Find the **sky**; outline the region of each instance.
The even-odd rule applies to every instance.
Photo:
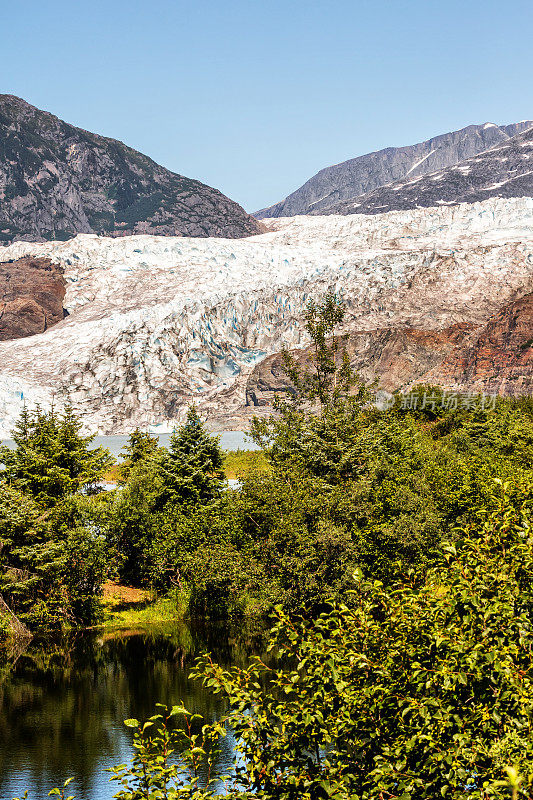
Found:
[[[469,124],[489,121],[502,124],[533,118],[533,86],[531,60],[533,5],[530,0],[460,0],[328,0],[275,0],[105,1],[28,0],[22,4],[0,0],[2,31],[0,92],[14,94],[80,127],[121,140],[174,171],[213,185],[251,211],[273,204],[297,188],[321,168],[383,147],[411,144]]]

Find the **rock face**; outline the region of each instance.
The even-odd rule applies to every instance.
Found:
[[[447,168],[500,144],[507,142],[510,138],[533,126],[532,120],[504,126],[487,123],[483,125],[472,125],[458,131],[444,134],[414,145],[403,147],[392,147],[355,158],[323,169],[284,200],[255,214],[260,219],[283,217],[314,213],[345,213],[331,211],[342,202],[355,202],[359,196],[377,188],[408,177],[413,178]]]
[[[490,197],[533,197],[533,128],[517,135],[505,143],[465,160],[454,166],[416,178],[405,179],[374,190],[351,201],[345,201],[332,206],[326,212],[334,214],[379,214],[391,211],[464,203],[481,202]]]
[[[16,241],[67,240],[78,233],[98,233],[113,236],[147,233],[177,236],[214,236],[238,238],[261,232],[261,225],[238,205],[213,188],[164,169],[146,156],[117,141],[76,128],[18,98],[0,94],[0,244]]]
[[[467,323],[460,323],[441,330],[419,330],[412,328],[387,328],[369,331],[351,331],[343,342],[343,348],[349,356],[351,366],[368,385],[377,379],[379,388],[389,392],[423,381],[430,370],[440,365],[473,327]],[[292,386],[283,369],[281,353],[269,357],[256,366],[248,379],[246,387],[246,407],[271,409],[276,393],[291,393]],[[310,368],[312,352],[311,347],[292,352],[293,357],[302,368]]]
[[[533,395],[533,294],[529,294],[505,305],[497,314],[492,316],[485,326],[474,330],[452,349],[440,365],[428,373],[428,380],[453,388],[466,388],[470,390],[512,396]]]
[[[62,268],[47,258],[24,257],[7,263],[0,263],[0,341],[25,337],[44,332],[64,318],[63,300],[65,295],[66,285]]]
[[[409,382],[443,364],[462,334],[485,328],[489,318],[513,301],[533,292],[533,197],[374,215],[319,216],[272,220],[270,233],[239,240],[135,236],[113,239],[81,234],[71,241],[38,244],[18,242],[0,250],[0,261],[28,256],[46,258],[63,268],[67,287],[64,304],[70,316],[37,336],[0,343],[0,432],[7,436],[23,405],[70,402],[89,430],[122,434],[139,425],[161,430],[170,428],[184,415],[188,403],[194,401],[213,425],[228,428],[239,426],[251,409],[249,377],[259,363],[285,346],[302,350],[310,343],[301,320],[307,301],[334,290],[346,302],[346,332],[354,334],[353,355],[392,381]]]
[[[438,385],[452,392],[470,392],[519,397],[533,394],[533,293],[506,304],[482,326],[466,323],[460,323],[441,330],[419,330],[411,328],[389,328],[372,331],[351,332],[344,344],[351,365],[368,384],[377,379],[379,388],[389,392],[400,389],[405,390],[417,383]],[[248,379],[246,387],[246,405],[252,410],[271,410],[275,395],[279,393],[291,393],[292,386],[283,369],[281,353],[269,357],[256,366]],[[312,349],[305,348],[292,353],[302,368],[310,368]]]

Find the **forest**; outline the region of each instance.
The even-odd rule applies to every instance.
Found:
[[[149,720],[126,720],[135,737],[135,759],[113,771],[119,799],[253,797],[266,800],[491,798],[532,796],[533,614],[533,399],[460,395],[423,385],[375,404],[376,389],[352,372],[338,330],[345,312],[334,295],[307,307],[307,329],[315,348],[311,363],[302,366],[287,352],[282,355],[293,390],[278,399],[270,417],[254,419],[251,433],[262,452],[249,457],[238,488],[228,490],[220,445],[193,406],[165,449],[145,430],[132,433],[121,464],[114,468],[119,487],[104,493],[99,485],[114,463],[105,449],[94,448],[73,411],[24,410],[13,433],[15,448],[0,448],[0,559],[1,637],[103,624],[102,587],[109,581],[147,591],[173,609],[176,617],[242,620],[258,616],[269,626],[269,659],[255,658],[246,667],[222,668],[207,653],[197,661],[193,676],[225,703],[222,721],[200,720],[183,705],[156,709]],[[222,738],[235,739],[235,763],[226,776],[208,772]],[[68,781],[55,795],[69,797]]]

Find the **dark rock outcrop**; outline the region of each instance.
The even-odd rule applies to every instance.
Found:
[[[463,387],[488,393],[510,396],[523,396],[533,394],[533,294],[529,294],[503,306],[498,313],[491,317],[486,326],[475,330],[451,350],[442,363],[428,374],[428,380],[444,385]]]
[[[202,183],[171,172],[119,141],[102,137],[75,127],[10,95],[0,95],[0,243],[9,243],[15,240],[38,241],[53,239],[67,239],[78,233],[95,233],[112,236],[146,233],[164,235],[238,238],[262,232],[262,226],[238,205],[216,190]]]
[[[391,147],[355,158],[323,169],[284,200],[255,214],[258,219],[314,213],[318,214],[331,213],[331,208],[343,202],[354,202],[359,196],[379,187],[408,177],[413,178],[447,168],[505,142],[533,125],[532,120],[504,126],[487,123],[483,125],[472,125],[460,130],[438,136],[414,145],[402,147]]]
[[[25,257],[14,261],[0,263],[0,341],[25,337],[41,333],[64,318],[63,300],[65,295],[65,282],[62,268],[46,258]]]

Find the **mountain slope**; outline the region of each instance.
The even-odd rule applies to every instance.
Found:
[[[123,143],[79,129],[10,95],[0,95],[0,243],[9,243],[15,240],[37,241],[54,239],[65,240],[79,233],[96,233],[115,236],[143,233],[184,236],[216,236],[238,238],[261,232],[261,225],[238,205],[218,191],[199,182],[171,172]]]
[[[327,214],[377,214],[392,211],[464,203],[481,202],[492,197],[533,197],[533,127],[503,143],[447,169],[416,178],[400,181],[381,187],[361,196],[353,201],[340,203],[329,208]]]
[[[340,202],[353,200],[360,195],[400,179],[419,176],[451,166],[503,142],[532,126],[533,121],[524,121],[519,123],[503,126],[487,123],[483,125],[472,125],[460,130],[438,136],[412,146],[389,148],[361,156],[323,169],[283,201],[256,213],[258,219],[313,213],[330,213],[329,209]]]

